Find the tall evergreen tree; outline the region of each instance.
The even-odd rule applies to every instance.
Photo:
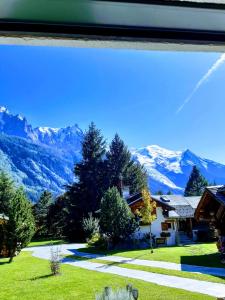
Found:
[[[101,202],[100,228],[102,232],[108,236],[112,241],[115,244],[121,240],[130,236],[136,229],[138,225],[133,214],[132,213],[126,201],[122,199],[116,187],[112,187],[105,194]]]
[[[68,213],[67,217],[68,225],[66,230],[69,235],[70,239],[74,239],[75,235],[78,236],[78,232],[82,232],[82,219],[88,216],[88,212],[94,212],[99,209],[101,199],[105,191],[105,163],[104,161],[106,150],[105,151],[106,144],[100,131],[92,122],[88,130],[85,135],[82,145],[82,161],[76,165],[74,171],[76,178],[76,182],[72,186],[68,186],[65,196],[65,200],[67,207]]]
[[[130,190],[130,193],[133,194],[137,192],[139,192],[144,189],[147,188],[148,184],[147,183],[147,176],[146,171],[144,167],[138,163],[135,162],[128,168],[125,180],[125,183],[129,186]]]
[[[50,217],[49,213],[51,205],[53,204],[53,197],[50,191],[44,191],[41,195],[38,201],[34,206],[34,213],[36,225],[36,235],[39,236],[45,236],[49,235],[50,223],[49,217]]]
[[[62,238],[66,236],[65,231],[66,225],[68,221],[68,214],[69,216],[68,207],[66,193],[64,194],[59,196],[49,208],[49,233],[56,238]]]
[[[0,227],[0,236],[5,238],[0,238],[1,242],[0,251],[4,244],[9,251],[10,257],[10,262],[12,261],[15,254],[28,244],[32,237],[35,229],[34,223],[34,219],[32,211],[31,203],[27,198],[22,188],[16,189],[13,182],[7,174],[1,172],[0,177],[0,205],[1,213],[7,216],[7,220],[4,225]]]
[[[7,238],[7,245],[10,251],[10,258],[9,262],[11,262],[16,253],[20,252],[22,248],[26,247],[30,241],[33,235],[35,230],[34,219],[32,211],[32,207],[30,202],[27,198],[22,188],[16,190],[15,196],[10,199],[8,208],[7,215],[9,219],[6,224]]]
[[[15,195],[15,188],[13,182],[8,175],[1,171],[0,176],[0,214],[4,214],[8,220],[9,204],[11,200]],[[6,241],[8,240],[8,234],[6,229],[6,225],[7,219],[5,222],[1,222],[0,227],[0,254],[4,250],[6,245]]]
[[[128,170],[128,168],[132,166],[133,163],[131,159],[131,154],[121,138],[120,138],[118,134],[116,134],[110,145],[109,150],[106,155],[107,159],[107,162],[108,174],[107,174],[109,182],[109,186],[111,187],[115,186],[117,188],[121,195],[122,195],[122,181],[124,177],[126,177]]]
[[[109,184],[108,186],[111,187],[116,186],[122,196],[122,185],[127,185],[130,189],[130,193],[140,192],[144,187],[147,187],[147,179],[146,172],[143,166],[138,163],[134,162],[134,161],[128,148],[118,134],[116,134],[110,145],[109,150],[106,155],[107,159],[107,171],[108,169],[107,177]]]
[[[193,167],[193,168],[190,176],[185,189],[184,196],[199,196],[203,194],[205,188],[208,184],[207,180],[200,174],[200,172],[196,166]]]
[[[15,193],[15,189],[13,181],[11,179],[6,173],[2,172],[0,174],[0,213],[4,213],[7,214],[8,209],[8,205],[11,199],[14,197]]]

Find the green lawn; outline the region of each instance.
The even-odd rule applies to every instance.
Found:
[[[1,282],[0,299],[15,300],[39,300],[37,299],[46,300],[71,300],[77,299],[94,300],[95,293],[102,290],[106,286],[119,287],[124,286],[128,283],[131,283],[140,290],[140,300],[148,300],[152,299],[157,300],[161,299],[170,300],[187,300],[198,299],[204,300],[213,299],[215,298],[204,295],[188,292],[181,290],[159,286],[154,284],[146,283],[144,281],[128,279],[118,276],[90,271],[66,265],[62,265],[62,275],[54,277],[50,275],[48,261],[32,257],[29,252],[22,252],[14,261],[12,264],[8,264],[6,259],[0,259],[0,278]]]
[[[220,267],[224,268],[224,265],[220,263],[218,252],[215,243],[207,243],[203,244],[197,244],[185,246],[167,247],[163,247],[155,249],[153,255],[149,249],[141,250],[119,251],[112,251],[102,252],[103,254],[110,255],[116,255],[125,257],[142,259],[151,260],[164,261],[178,263],[195,265],[213,267]],[[99,253],[99,250],[92,248],[84,248],[79,251],[95,253]]]
[[[59,245],[67,242],[64,240],[51,240],[47,239],[49,240],[41,240],[33,241],[27,246],[29,247],[44,246],[55,245]]]

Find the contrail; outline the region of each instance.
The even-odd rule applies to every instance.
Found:
[[[177,115],[192,98],[194,95],[198,90],[209,78],[225,61],[225,53],[219,57],[219,58],[212,66],[207,72],[198,82],[192,91],[179,108],[177,109],[176,113]]]

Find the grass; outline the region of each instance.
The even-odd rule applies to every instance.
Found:
[[[30,247],[45,246],[55,245],[59,245],[67,242],[64,240],[58,240],[60,239],[55,240],[51,240],[47,239],[49,240],[41,240],[31,241],[31,243],[27,246]]]
[[[123,287],[129,282],[139,289],[140,295],[140,300],[148,300],[152,299],[157,300],[161,299],[170,300],[207,300],[214,299],[213,297],[172,288],[169,288],[152,284],[139,280],[128,279],[115,275],[100,273],[86,270],[63,264],[60,276],[51,276],[49,269],[49,262],[47,261],[32,257],[30,252],[22,252],[15,260],[12,264],[8,264],[6,259],[0,259],[0,278],[1,284],[0,295],[0,299],[17,300],[37,300],[41,299],[46,300],[71,300],[77,299],[94,300],[95,293],[101,291],[105,286],[118,287]]]
[[[214,267],[219,267],[224,268],[224,265],[220,262],[218,252],[215,243],[207,243],[203,244],[197,244],[185,246],[165,247],[154,249],[154,253],[151,253],[149,249],[139,250],[141,249],[135,250],[131,250],[127,251],[123,250],[121,251],[117,250],[109,251],[102,251],[103,254],[110,255],[116,255],[131,258],[141,259],[170,262],[201,266]],[[90,247],[86,248],[79,249],[79,251],[93,253],[99,253],[99,250]]]

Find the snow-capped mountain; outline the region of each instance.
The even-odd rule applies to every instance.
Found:
[[[8,109],[4,107],[0,107],[0,170],[6,170],[18,183],[23,185],[33,200],[37,199],[38,194],[46,188],[55,194],[62,193],[65,184],[74,180],[73,175],[74,164],[81,159],[81,144],[84,134],[77,124],[63,128],[40,127],[34,128],[28,122],[24,116],[11,114]],[[189,150],[181,151],[173,151],[162,148],[156,145],[153,145],[138,149],[131,150],[133,159],[144,165],[147,171],[149,179],[149,184],[152,194],[160,190],[164,193],[170,191],[178,194],[182,194],[192,169],[193,165],[197,166],[210,183],[225,184],[225,165],[200,157]]]
[[[31,198],[35,200],[40,192],[47,188],[55,194],[62,193],[65,185],[74,180],[73,175],[73,171],[74,163],[81,159],[81,144],[83,137],[83,131],[76,125],[63,128],[59,128],[41,127],[33,128],[23,116],[11,114],[8,109],[4,107],[0,107],[0,170],[4,170],[11,174],[11,175],[18,184],[23,185]]]
[[[189,176],[194,165],[198,167],[200,171],[207,179],[210,183],[225,184],[225,165],[198,156],[189,150],[181,151],[174,151],[166,149],[156,145],[152,145],[146,147],[135,150],[132,150],[133,159],[144,165],[148,175],[150,188],[152,193],[155,193],[160,190],[164,193],[170,191],[178,194],[183,193],[185,187]]]
[[[83,137],[83,133],[77,124],[63,128],[40,127],[34,128],[27,122],[26,118],[18,114],[16,115],[11,114],[8,109],[4,107],[0,107],[0,133],[18,137],[25,138],[35,143],[40,144],[44,144],[49,146],[53,146],[65,150],[69,150],[73,153],[79,154],[81,149],[81,142]]]

